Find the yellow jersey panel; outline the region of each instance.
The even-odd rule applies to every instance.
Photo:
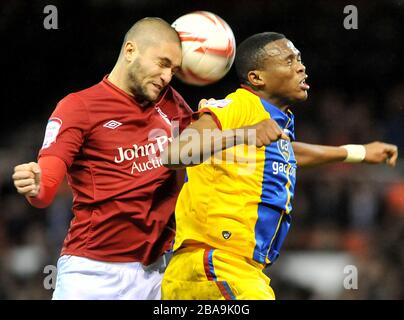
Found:
[[[176,208],[176,234],[174,250],[195,243],[204,243],[214,248],[226,250],[264,264],[272,263],[279,254],[279,249],[289,228],[291,205],[295,185],[296,163],[291,143],[285,139],[260,148],[253,146],[239,145],[218,153],[207,162],[197,166],[187,168],[187,178],[178,198]],[[294,123],[293,114],[289,111],[285,113],[248,90],[239,89],[223,99],[208,103],[200,112],[211,114],[221,130],[235,129],[255,124],[265,119],[272,118],[294,140]]]

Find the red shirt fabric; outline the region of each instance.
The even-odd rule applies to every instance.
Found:
[[[53,156],[44,156],[39,159],[38,163],[41,170],[40,191],[38,195],[34,197],[26,196],[26,198],[30,204],[38,208],[45,208],[51,204],[57,191],[59,186],[63,180],[66,174],[67,169],[65,164],[60,158]]]
[[[139,261],[146,265],[152,263],[169,247],[174,235],[174,208],[181,185],[178,172],[165,168],[161,163],[159,157],[161,151],[171,138],[173,121],[178,122],[180,131],[191,122],[192,111],[182,97],[171,87],[167,88],[157,103],[142,107],[130,96],[110,82],[106,76],[101,82],[85,90],[70,94],[60,101],[49,119],[43,146],[38,157],[55,156],[63,160],[66,165],[68,182],[73,192],[73,211],[74,215],[61,254],[81,256],[103,261],[120,262],[128,262]]]

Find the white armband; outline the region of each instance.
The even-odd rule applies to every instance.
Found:
[[[346,149],[347,151],[347,156],[344,162],[354,163],[361,162],[365,159],[366,154],[366,150],[364,146],[365,145],[350,144],[346,145],[339,146]]]

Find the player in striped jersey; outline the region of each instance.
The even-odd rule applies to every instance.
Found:
[[[270,32],[255,35],[244,41],[237,50],[236,67],[242,86],[222,100],[207,101],[199,111],[199,119],[192,124],[171,145],[167,151],[167,165],[172,168],[187,166],[187,180],[182,189],[176,205],[176,235],[174,247],[175,253],[165,273],[162,286],[162,299],[274,299],[275,295],[269,285],[270,280],[262,271],[265,266],[275,261],[290,226],[297,167],[343,161],[395,164],[397,157],[397,146],[377,142],[364,145],[351,145],[340,147],[320,146],[295,142],[294,117],[289,106],[307,99],[306,69],[302,62],[300,53],[284,35]],[[191,132],[202,134],[206,129],[217,130],[209,140],[202,135],[202,144],[200,148],[190,148],[190,141],[181,137],[189,137]],[[230,147],[224,151],[222,146],[215,148],[215,142],[221,142],[230,137]],[[209,160],[195,167],[201,154],[210,156]],[[248,129],[252,129],[256,136],[256,141],[249,141]],[[176,153],[190,155],[190,162],[181,157],[174,157]],[[191,147],[201,143],[200,139],[194,139],[196,144]],[[174,158],[179,160],[176,164]]]

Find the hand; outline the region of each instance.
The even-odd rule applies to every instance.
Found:
[[[265,145],[268,145],[272,142],[282,139],[290,141],[288,136],[278,125],[273,119],[266,119],[256,124],[251,126],[243,127],[244,131],[243,138],[243,144],[251,144],[255,143],[256,147],[261,147]],[[198,111],[205,105],[209,102],[217,101],[211,97],[209,100],[205,99],[201,99],[198,105]]]
[[[374,164],[386,163],[390,166],[395,167],[398,156],[398,150],[397,146],[390,144],[385,143],[376,141],[368,144],[365,144],[366,154],[365,158],[362,162]]]
[[[261,147],[265,145],[269,145],[272,142],[282,139],[290,141],[288,136],[278,125],[273,119],[266,119],[256,124],[251,126],[243,127],[243,129],[247,130],[247,134],[243,136],[245,137],[244,144],[251,144],[252,141],[256,141],[255,142],[256,147]]]
[[[208,99],[210,100],[205,99],[201,99],[198,105],[198,111],[204,107],[208,102],[212,102],[216,100],[213,98]]]
[[[39,193],[40,185],[41,171],[37,162],[24,163],[26,164],[17,165],[14,169],[14,173],[12,177],[14,181],[14,184],[17,190],[17,192],[25,196],[36,197]]]

